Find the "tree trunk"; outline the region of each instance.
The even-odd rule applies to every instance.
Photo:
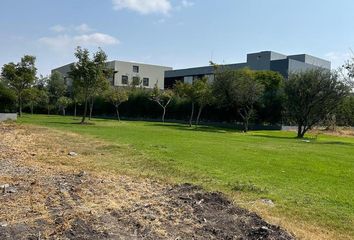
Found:
[[[248,132],[249,120],[247,117],[244,119],[244,132],[247,133]]]
[[[195,103],[193,101],[192,104],[191,113],[189,121],[189,126],[192,127],[192,123],[194,114]]]
[[[90,101],[90,109],[89,116],[89,120],[91,120],[92,116],[94,102],[94,98],[92,97]]]
[[[62,107],[62,113],[64,117],[65,115],[65,109],[66,108]]]
[[[50,107],[48,103],[47,108],[47,113],[49,117],[50,114]]]
[[[22,117],[22,98],[20,93],[18,98],[19,110],[19,117]]]
[[[77,104],[75,101],[74,108],[74,118],[78,117],[77,116]]]
[[[81,124],[85,123],[85,121],[87,113],[88,97],[86,97],[85,100],[84,112],[81,122]]]
[[[304,138],[304,136],[306,132],[307,131],[306,126],[302,126],[301,124],[298,125],[297,138]]]
[[[165,123],[165,119],[166,109],[167,108],[163,107],[163,113],[162,118],[162,122]]]
[[[33,114],[34,110],[33,112],[34,107],[32,103],[30,106],[31,111],[31,115],[33,115]]]
[[[116,106],[116,108],[117,120],[120,121],[119,107],[120,106]]]
[[[203,108],[203,106],[200,106],[199,109],[196,121],[196,124],[198,127],[200,118]]]

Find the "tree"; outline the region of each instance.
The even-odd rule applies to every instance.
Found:
[[[172,90],[163,90],[165,91],[160,90],[157,84],[158,83],[156,83],[153,90],[151,95],[151,99],[157,103],[163,109],[162,120],[163,124],[165,122],[165,118],[166,110],[171,101],[174,95]]]
[[[139,86],[141,86],[142,81],[140,77],[138,76],[134,76],[136,77],[133,77],[131,82],[130,85],[132,91],[133,91]]]
[[[5,86],[5,85],[1,80],[0,83],[0,112],[3,112],[12,111],[14,108],[15,110],[16,96],[15,92],[11,89]]]
[[[52,105],[50,103],[50,97],[48,92],[47,89],[44,89],[40,91],[40,103],[43,103],[46,107],[48,116],[49,114],[50,116],[50,110],[52,107]]]
[[[255,76],[254,71],[246,68],[244,69],[234,70],[221,66],[215,66],[216,71],[215,78],[213,85],[214,94],[220,105],[226,106],[228,108],[237,110],[237,111],[243,122],[244,130],[246,132],[248,131],[249,121],[254,114],[255,113],[254,106],[261,98],[263,94],[264,88],[262,84],[255,80]]]
[[[77,106],[82,104],[83,98],[82,89],[80,87],[76,86],[72,86],[70,93],[72,102],[74,106],[74,118],[78,117],[77,116]]]
[[[119,106],[124,102],[128,101],[129,97],[128,91],[125,89],[121,87],[117,87],[113,86],[106,92],[106,99],[111,102],[114,106],[116,111],[118,121],[120,121],[120,119]]]
[[[179,81],[175,84],[174,88],[176,93],[181,97],[185,98],[189,101],[191,102],[191,112],[189,120],[189,125],[191,128],[193,119],[194,113],[196,100],[196,96],[195,92],[194,83],[192,84],[186,83]]]
[[[35,87],[31,87],[33,88],[28,88],[24,90],[22,96],[23,94],[23,100],[30,108],[31,114],[33,115],[34,110],[34,106],[36,106],[41,100],[41,90]]]
[[[66,91],[67,91],[67,87],[65,83],[65,80],[63,76],[60,72],[56,71],[49,76],[47,87],[50,99],[50,103],[55,106],[59,105],[58,104],[58,100],[65,95]]]
[[[89,51],[78,46],[75,53],[75,57],[79,60],[71,66],[71,70],[69,73],[70,78],[73,79],[73,84],[75,87],[79,87],[82,91],[84,103],[84,111],[81,123],[85,123],[88,107],[88,102],[90,98],[94,96],[97,91],[104,88],[109,84],[108,79],[110,75],[108,69],[106,69],[106,65],[107,55],[100,48],[93,56],[91,60],[90,56]]]
[[[287,81],[285,81],[285,90],[286,101],[285,106],[288,119],[290,123],[294,123],[298,126],[297,137],[299,138],[303,138],[306,132],[315,125],[326,119],[326,117],[334,113],[345,97],[349,95],[350,87],[346,82],[340,80],[337,74],[324,69],[314,69],[300,72],[290,73]]]
[[[282,114],[284,98],[283,90],[284,78],[280,73],[272,71],[255,71],[255,79],[264,86],[264,91],[258,105],[256,105],[257,113],[260,119],[269,123],[275,124],[280,122],[282,118]]]
[[[195,80],[194,82],[194,86],[196,98],[196,102],[199,106],[199,108],[196,121],[196,125],[198,126],[201,114],[204,107],[212,103],[214,100],[213,90],[211,85],[209,83],[207,78],[205,76],[204,78]]]
[[[354,95],[353,95],[346,97],[340,105],[336,112],[335,113],[336,119],[339,124],[343,126],[354,126]]]
[[[3,66],[1,75],[5,80],[8,86],[15,91],[19,110],[19,116],[22,117],[22,103],[23,105],[22,97],[23,91],[32,85],[36,78],[36,72],[37,70],[35,66],[35,62],[36,58],[33,56],[26,55],[22,57],[20,62],[16,64],[11,62]]]
[[[63,110],[62,111],[63,116],[67,115],[66,114],[66,111],[65,111],[68,106],[72,103],[72,100],[70,98],[63,96],[59,98],[57,103],[58,103],[59,108]]]

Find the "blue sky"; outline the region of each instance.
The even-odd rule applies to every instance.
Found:
[[[38,73],[46,76],[52,68],[74,61],[74,50],[77,44],[95,51],[99,45],[106,51],[110,60],[114,59],[158,64],[180,68],[207,65],[210,60],[220,63],[232,63],[244,61],[247,53],[265,50],[271,50],[286,54],[306,53],[331,60],[334,68],[339,66],[352,55],[350,50],[354,44],[354,0],[299,0],[293,1],[279,0],[108,0],[0,0],[0,65],[13,61],[17,62],[25,53],[37,56]]]

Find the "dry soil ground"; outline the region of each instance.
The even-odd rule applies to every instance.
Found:
[[[100,158],[98,154],[71,156],[67,155],[73,144],[80,144],[81,149],[91,149],[91,145],[76,135],[77,141],[72,143],[62,140],[55,131],[35,127],[21,126],[13,124],[0,124],[0,239],[155,239],[293,239],[292,235],[273,225],[268,224],[255,214],[233,205],[227,198],[220,193],[207,192],[198,187],[187,184],[173,186],[152,180],[90,170],[81,168],[79,163],[91,158]],[[102,150],[101,155],[107,154]]]

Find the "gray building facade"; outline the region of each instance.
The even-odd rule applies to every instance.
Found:
[[[114,70],[114,74],[110,80],[113,86],[128,86],[135,78],[139,78],[141,81],[141,86],[145,88],[153,88],[157,84],[160,89],[171,88],[178,81],[189,83],[192,83],[195,78],[207,77],[210,81],[214,81],[214,68],[211,66],[207,66],[192,68],[174,70],[170,67],[131,62],[117,61],[109,61],[106,65]],[[223,66],[232,69],[239,69],[247,67],[253,70],[269,70],[278,72],[286,78],[288,77],[289,73],[303,71],[316,68],[331,69],[331,64],[329,61],[306,54],[290,55],[286,55],[271,51],[264,51],[247,54],[247,61],[243,63],[228,64]],[[68,73],[70,70],[72,63],[52,70],[52,72],[57,71],[63,75],[69,86],[71,81],[68,77]]]
[[[303,71],[316,68],[331,69],[331,64],[329,61],[306,54],[290,55],[289,56],[271,51],[264,51],[260,52],[247,54],[247,61],[243,63],[229,64],[223,66],[232,69],[239,69],[247,67],[253,70],[269,70],[278,72],[286,78],[288,77],[289,73]],[[197,78],[206,77],[212,81],[214,78],[214,68],[211,66],[202,67],[165,71],[165,88],[171,88],[177,81],[190,82]]]
[[[164,82],[165,72],[172,69],[171,67],[161,66],[141,63],[120,61],[107,61],[107,67],[113,69],[113,76],[109,79],[112,85],[117,86],[129,86],[135,78],[141,81],[139,86],[146,88],[153,88],[157,84],[160,89],[164,89]],[[69,71],[71,70],[71,66],[73,63],[57,68],[52,70],[52,73],[56,71],[61,73],[66,81],[68,85],[71,85],[71,80],[68,76]]]

